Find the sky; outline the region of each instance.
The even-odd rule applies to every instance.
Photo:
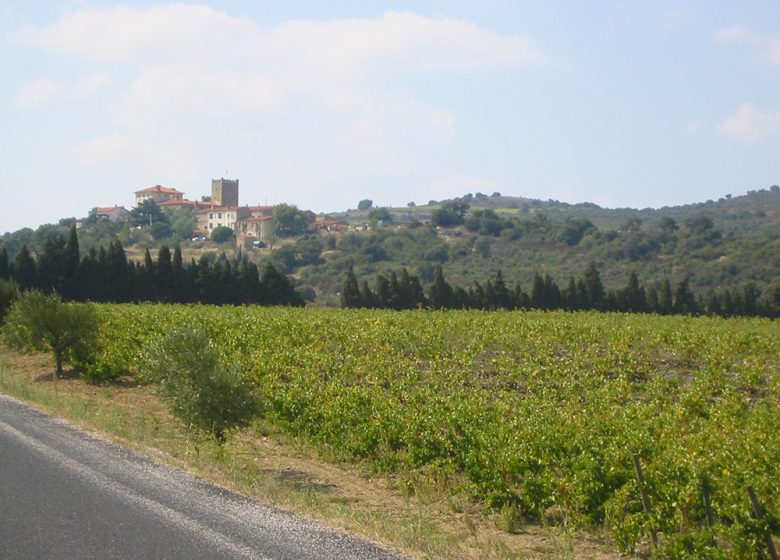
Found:
[[[367,198],[376,205],[401,206],[480,192],[599,204],[606,207],[662,207],[714,199],[780,183],[780,5],[774,1],[503,1],[241,0],[192,3],[28,0],[0,0],[0,163],[3,197],[0,213],[0,233],[86,215],[93,206],[134,205],[133,192],[157,184],[175,188],[193,200],[210,193],[211,178],[239,178],[241,204],[289,203],[317,212],[342,211]]]

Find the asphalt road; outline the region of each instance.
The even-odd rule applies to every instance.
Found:
[[[4,395],[0,395],[0,560],[31,559],[186,559],[351,560],[400,560],[401,556],[382,550],[377,546],[204,483],[183,472],[157,464],[141,456],[83,433],[65,422],[48,416]]]

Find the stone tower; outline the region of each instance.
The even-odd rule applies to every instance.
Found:
[[[218,206],[239,206],[239,183],[238,179],[232,180],[222,178],[212,180],[211,189],[211,199],[212,203]]]

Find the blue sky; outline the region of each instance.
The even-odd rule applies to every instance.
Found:
[[[212,177],[240,178],[242,204],[290,202],[320,212],[353,208],[362,197],[381,205],[400,205],[480,192],[597,203],[609,207],[659,207],[718,198],[780,183],[780,6],[775,2],[619,2],[429,1],[407,2],[336,1],[244,1],[192,3],[0,0],[0,160],[4,197],[0,212],[0,232],[71,217],[85,216],[93,206],[133,205],[133,191],[156,184],[175,187],[193,199],[208,193]]]

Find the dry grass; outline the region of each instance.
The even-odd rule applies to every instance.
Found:
[[[0,346],[0,390],[27,401],[49,412],[66,418],[86,430],[147,455],[158,461],[191,471],[200,478],[384,544],[416,558],[501,559],[536,559],[569,558],[607,560],[620,558],[603,536],[570,532],[512,521],[512,533],[499,530],[506,522],[500,515],[484,516],[480,507],[461,496],[451,496],[434,488],[419,476],[377,477],[355,466],[330,463],[322,460],[310,446],[275,432],[272,427],[259,424],[236,434],[223,450],[209,440],[187,431],[167,412],[150,387],[136,385],[131,378],[104,385],[88,385],[73,375],[65,375],[56,382],[52,380],[52,360],[47,354],[20,355]]]

